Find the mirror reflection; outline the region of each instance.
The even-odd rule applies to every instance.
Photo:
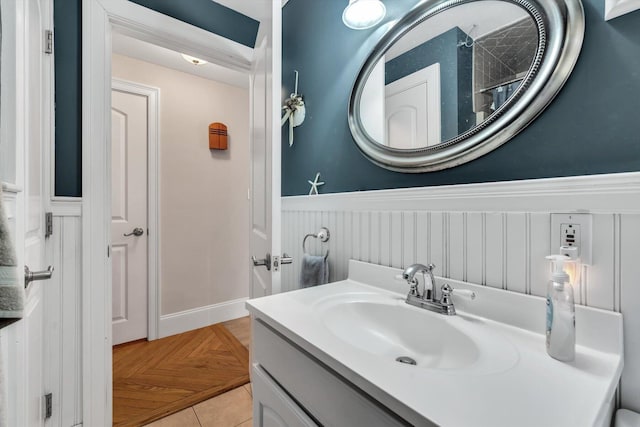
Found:
[[[465,3],[446,10],[427,19],[410,30],[388,49],[367,78],[360,102],[359,121],[371,139],[383,145],[399,149],[418,149],[438,145],[466,132],[483,122],[512,97],[531,66],[538,47],[538,31],[534,20],[524,8],[504,1],[487,1]]]

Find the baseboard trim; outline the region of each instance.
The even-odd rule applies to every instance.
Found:
[[[628,213],[640,213],[640,172],[623,173],[515,181],[424,187],[326,194],[310,196],[291,196],[282,198],[282,211],[371,211],[375,210],[394,211],[415,210],[461,212],[481,211],[488,212],[584,212],[601,213],[605,212]]]
[[[241,298],[216,304],[161,316],[159,324],[159,338],[163,338],[169,336],[204,327],[217,323],[235,319],[241,317],[246,316],[250,313],[245,309],[245,303],[248,298]]]

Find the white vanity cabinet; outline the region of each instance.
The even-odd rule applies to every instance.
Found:
[[[376,401],[347,380],[330,369],[257,318],[252,317],[252,374],[254,426],[264,427],[281,426],[293,427],[302,426],[343,426],[391,427],[411,425]]]
[[[253,405],[253,420],[254,426],[265,427],[313,427],[318,426],[305,413],[267,373],[258,365],[254,365],[251,372],[252,383]]]

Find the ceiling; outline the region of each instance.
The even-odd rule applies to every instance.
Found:
[[[247,89],[249,88],[249,77],[247,73],[232,70],[228,68],[209,63],[202,65],[194,65],[184,60],[180,53],[115,32],[113,32],[112,45],[113,53],[130,57],[179,71],[191,74],[208,79]]]
[[[208,79],[244,88],[249,88],[249,78],[248,74],[236,71],[210,63],[196,66],[187,62],[181,57],[180,53],[118,33],[114,31],[112,45],[114,53],[134,58],[179,71],[191,74]],[[270,17],[272,0],[215,0],[215,2],[261,22]],[[282,0],[282,7],[286,4],[288,0]]]

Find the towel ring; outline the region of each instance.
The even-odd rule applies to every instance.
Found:
[[[317,234],[311,233],[305,235],[302,243],[303,253],[306,253],[306,241],[308,237],[313,237],[318,239],[322,242],[326,242],[328,241],[330,237],[330,233],[328,229],[326,227],[322,227],[318,233]],[[329,251],[328,248],[324,256],[325,260],[329,255]]]

